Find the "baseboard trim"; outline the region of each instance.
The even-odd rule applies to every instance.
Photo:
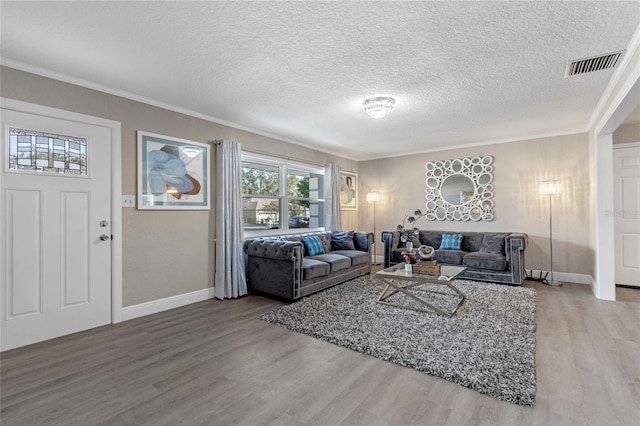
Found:
[[[556,272],[554,270],[554,280],[558,281],[575,283],[580,284],[584,284],[588,285],[593,286],[594,281],[591,275],[583,274]],[[541,272],[543,277],[549,271],[532,270],[526,269],[527,273],[531,271],[533,277],[539,277]],[[550,275],[546,277],[550,280]]]
[[[214,291],[213,287],[204,289],[183,294],[155,300],[122,308],[122,320],[125,321],[161,312],[179,307],[198,302],[214,298]]]

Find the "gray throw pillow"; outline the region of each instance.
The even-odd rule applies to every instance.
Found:
[[[331,250],[355,250],[354,239],[354,231],[332,231],[331,238]]]
[[[488,233],[484,235],[482,246],[479,251],[483,253],[489,253],[505,255],[504,249],[505,243],[505,239],[508,234],[498,234]]]

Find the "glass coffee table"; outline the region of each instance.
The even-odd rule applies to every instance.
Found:
[[[467,268],[463,267],[441,265],[439,274],[431,274],[420,272],[405,271],[405,264],[398,264],[388,268],[386,268],[376,273],[375,278],[385,284],[385,288],[380,295],[377,302],[382,304],[424,312],[430,312],[429,310],[418,307],[405,306],[387,301],[392,296],[401,292],[421,305],[439,314],[450,317],[453,316],[466,299],[466,297],[458,288],[453,285],[453,281]],[[433,293],[460,298],[454,310],[448,311],[440,308],[424,298],[419,296],[420,293]],[[452,291],[441,291],[422,288],[416,289],[417,286],[423,286],[426,284],[432,285],[444,286]]]

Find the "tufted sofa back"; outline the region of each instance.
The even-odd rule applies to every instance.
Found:
[[[325,253],[331,252],[331,232],[325,231],[318,231],[320,232],[315,232],[299,234],[285,235],[279,236],[274,238],[287,241],[295,241],[302,242],[302,238],[306,236],[317,235],[322,243]],[[304,250],[304,256],[308,256],[308,253],[306,249],[303,244]]]

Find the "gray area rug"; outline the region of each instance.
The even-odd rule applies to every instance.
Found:
[[[535,400],[536,380],[535,367],[535,316],[536,296],[535,289],[463,280],[458,280],[454,283],[468,298],[451,319],[434,313],[418,312],[375,303],[384,286],[368,276],[354,279],[263,315],[259,319],[341,346],[450,381],[505,401],[520,405],[534,406]],[[430,294],[421,296],[446,309],[453,309],[458,298]],[[412,306],[414,301],[402,294],[396,294],[394,303]],[[437,286],[440,291],[447,287]]]

